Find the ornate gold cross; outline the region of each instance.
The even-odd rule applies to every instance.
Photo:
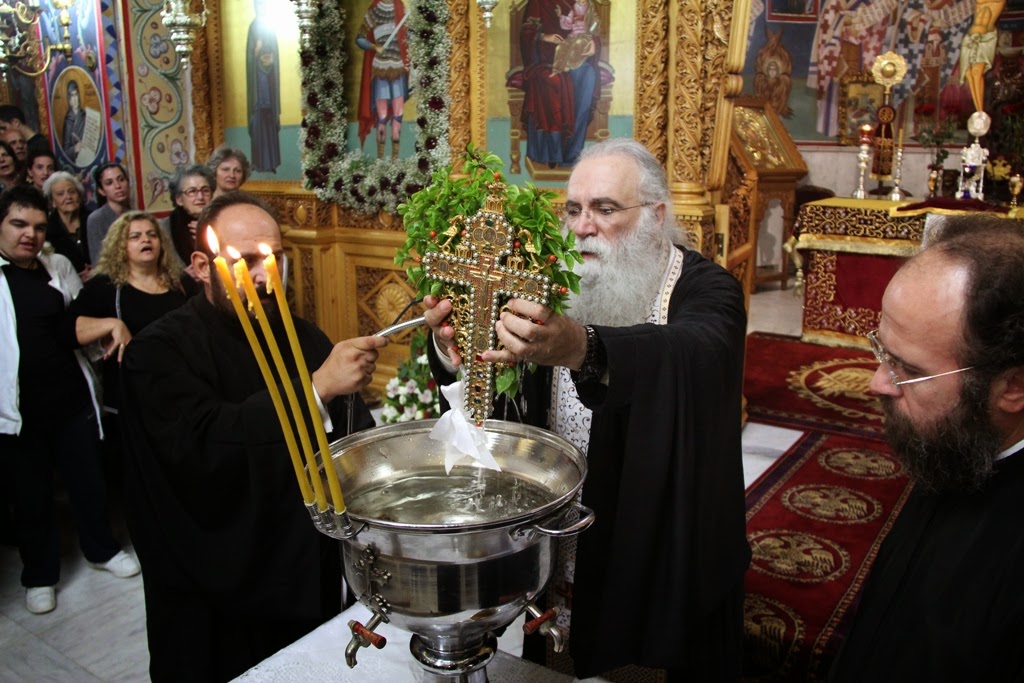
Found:
[[[487,185],[490,192],[483,208],[471,217],[457,217],[452,220],[450,228],[437,238],[441,250],[426,253],[422,258],[426,276],[448,285],[442,295],[451,299],[453,306],[452,318],[456,327],[456,344],[463,359],[467,381],[467,390],[464,397],[466,411],[479,426],[493,412],[494,364],[478,360],[479,353],[496,348],[497,340],[494,326],[499,317],[501,305],[509,298],[516,297],[547,305],[552,279],[539,273],[539,265],[532,257],[527,261],[520,256],[511,256],[516,247],[515,236],[522,233],[530,240],[529,232],[515,230],[504,216],[504,183],[496,181]],[[468,295],[453,291],[451,285],[468,288]],[[453,248],[454,238],[462,237]]]

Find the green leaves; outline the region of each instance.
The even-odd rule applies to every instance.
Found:
[[[463,288],[429,280],[419,260],[426,254],[443,248],[454,249],[463,238],[453,219],[472,216],[482,208],[489,192],[487,185],[497,180],[505,183],[501,158],[489,151],[471,145],[467,147],[459,174],[453,176],[453,168],[449,166],[435,173],[430,184],[397,207],[403,219],[408,238],[396,253],[395,263],[404,266],[410,283],[421,297],[428,294],[452,297],[469,293]],[[515,245],[512,256],[521,258],[526,268],[550,277],[553,284],[549,297],[549,307],[558,314],[564,313],[569,292],[579,293],[579,276],[572,272],[574,264],[584,262],[576,247],[573,233],[564,229],[552,205],[557,193],[528,184],[524,186],[506,185],[504,201],[505,216],[513,227]],[[499,393],[515,396],[519,392],[520,370],[508,367],[497,375],[496,384]],[[452,323],[458,329],[463,322],[453,315]]]

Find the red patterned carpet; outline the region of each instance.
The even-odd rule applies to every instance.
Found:
[[[755,333],[748,336],[744,393],[750,420],[794,429],[820,431],[882,439],[882,414],[879,402],[866,394],[869,382],[878,365],[871,352],[806,344],[792,337]]]
[[[749,681],[823,681],[841,640],[855,600],[881,544],[902,507],[912,487],[903,468],[885,444],[875,439],[812,432],[806,435],[747,490],[747,535],[754,555],[746,577],[745,630],[745,673]]]

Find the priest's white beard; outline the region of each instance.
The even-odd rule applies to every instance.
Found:
[[[597,236],[584,237],[576,242],[576,250],[596,253],[600,258],[580,264],[573,270],[581,276],[579,295],[570,294],[568,316],[581,323],[620,327],[645,323],[650,315],[650,306],[659,291],[672,246],[663,224],[658,222],[654,211],[644,210],[641,218],[632,230],[613,240]]]

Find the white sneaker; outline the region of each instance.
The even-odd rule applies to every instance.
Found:
[[[56,606],[55,591],[54,586],[45,586],[43,587],[32,587],[26,589],[26,607],[28,611],[34,614],[43,614],[54,610]]]
[[[138,574],[141,570],[140,566],[134,557],[123,550],[121,550],[105,563],[88,563],[92,568],[107,571],[120,578],[127,578]]]

